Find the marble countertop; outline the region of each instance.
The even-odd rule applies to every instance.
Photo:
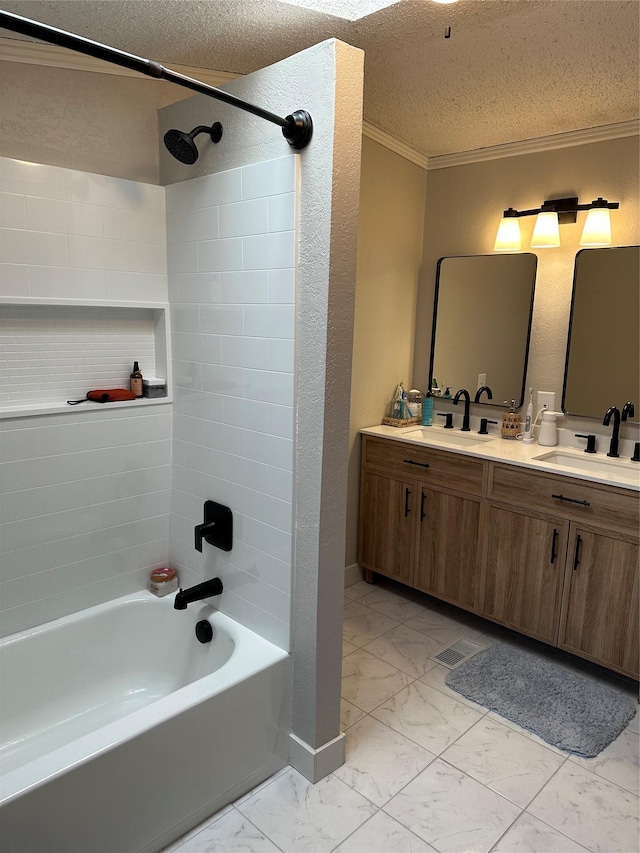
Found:
[[[619,459],[608,458],[609,436],[597,436],[597,454],[585,454],[584,441],[580,441],[571,430],[558,429],[558,445],[554,447],[541,446],[536,442],[526,446],[522,441],[502,439],[501,434],[495,432],[482,436],[477,433],[478,425],[474,431],[464,433],[459,429],[448,430],[438,424],[427,428],[417,424],[401,428],[379,425],[359,430],[364,434],[474,457],[485,460],[510,464],[547,473],[557,474],[632,490],[640,491],[640,463],[630,462],[633,451],[633,441],[620,440]]]

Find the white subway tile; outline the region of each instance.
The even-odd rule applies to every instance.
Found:
[[[221,302],[231,304],[264,303],[269,302],[268,293],[268,277],[269,273],[265,270],[253,270],[251,271],[240,271],[221,273]]]
[[[152,274],[141,272],[134,272],[106,270],[104,274],[105,278],[105,298],[120,301],[139,301],[164,302],[168,301],[168,287],[166,273]]]
[[[222,205],[219,209],[219,228],[220,237],[236,237],[266,233],[269,229],[269,200],[264,198],[230,204]]]
[[[221,236],[219,232],[218,207],[207,207],[194,210],[180,211],[169,215],[167,219],[167,243],[180,243],[215,239]]]
[[[245,516],[242,520],[242,541],[254,547],[259,548],[277,559],[287,562],[291,562],[292,552],[292,538],[291,534],[259,521]]]
[[[204,363],[220,364],[222,360],[221,355],[221,343],[223,339],[218,335],[201,333],[200,360]]]
[[[256,583],[256,577],[237,570],[227,581],[235,593],[262,610],[284,622],[289,619],[290,601],[290,596],[267,583],[261,581]]]
[[[135,247],[124,256],[124,269],[132,269],[129,258],[133,259],[134,264],[132,268],[142,273],[167,275],[167,255],[166,246],[154,243],[133,243],[128,245]]]
[[[170,486],[170,468],[168,457],[166,463],[153,468],[146,468],[140,471],[130,472],[124,472],[112,475],[111,479],[111,488],[113,499],[125,498],[157,491],[168,490]]]
[[[292,472],[257,462],[249,458],[235,459],[233,467],[227,467],[226,472],[227,479],[240,483],[253,490],[289,503],[291,505],[292,500],[293,484]],[[253,433],[249,433],[246,442],[248,449],[251,445]],[[278,526],[273,522],[267,522]]]
[[[104,227],[104,237],[114,239],[166,245],[166,234],[165,217],[161,215],[130,210],[115,209],[104,207],[102,211]]]
[[[241,169],[233,169],[199,178],[195,181],[196,187],[196,207],[205,208],[234,202],[242,200],[242,184]]]
[[[78,523],[77,510],[65,511],[9,523],[2,525],[3,552],[13,551],[24,547],[43,544],[60,539],[65,539],[78,532]]]
[[[19,194],[4,192],[0,192],[0,227],[23,229],[27,228],[25,196]]]
[[[15,193],[50,198],[65,199],[65,172],[62,168],[1,157],[0,162],[0,183],[5,191]]]
[[[295,303],[295,291],[296,287],[295,276],[295,269],[291,268],[281,269],[269,270],[268,274],[269,288],[269,296],[268,301],[271,303]]]
[[[172,320],[173,330],[179,332],[200,332],[200,308],[196,305],[174,305],[172,308]]]
[[[31,288],[31,295],[35,298],[86,299],[102,299],[107,298],[104,269],[96,269],[42,266],[32,266],[30,270]]]
[[[288,651],[290,647],[290,614],[287,618],[286,622],[280,620],[271,615],[252,603],[247,601],[244,604],[242,624],[283,650]]]
[[[268,416],[268,433],[285,438],[293,438],[294,434],[294,412],[292,407],[276,405],[269,405]]]
[[[208,272],[206,273],[190,273],[180,274],[177,276],[178,296],[175,301],[186,303],[217,303],[221,301],[221,273]]]
[[[295,328],[295,314],[294,307],[289,305],[246,305],[244,309],[244,334],[254,337],[262,337],[282,339],[293,339]]]
[[[205,428],[205,424],[202,419],[196,418],[191,416],[176,414],[173,419],[173,433],[174,439],[190,444],[202,445],[202,441],[203,429]]]
[[[203,425],[203,433],[201,441],[202,445],[223,451],[235,457],[243,457],[245,454],[245,430],[222,423],[210,422]],[[240,481],[232,478],[235,483]]]
[[[27,227],[34,231],[53,232],[98,237],[103,236],[102,209],[94,205],[33,197],[26,197],[26,206]]]
[[[34,488],[0,495],[0,518],[4,523],[26,519],[42,514],[42,490],[39,488]]]
[[[295,156],[291,155],[273,160],[250,165],[242,167],[242,200],[274,195],[282,193],[289,193],[295,191]]]
[[[193,273],[198,272],[198,244],[194,242],[192,243],[170,244],[167,247],[167,272],[170,274],[187,273]]]
[[[293,340],[286,340],[270,339],[268,342],[268,357],[265,365],[269,370],[273,371],[293,373],[295,368],[295,349]]]
[[[269,404],[251,400],[229,397],[224,397],[222,401],[224,422],[230,425],[242,427],[248,429],[268,432],[270,409]]]
[[[194,180],[182,181],[169,185],[165,186],[167,219],[177,213],[196,209],[196,186],[198,179],[192,179]]]
[[[262,338],[254,338],[226,335],[221,338],[221,363],[237,367],[258,368],[266,366],[269,352],[269,340]]]
[[[258,432],[252,432],[247,436],[246,445],[246,455],[249,459],[282,469],[289,473],[293,471],[293,440]]]
[[[285,231],[293,230],[296,224],[295,219],[296,210],[295,201],[295,194],[293,192],[280,195],[275,195],[268,198],[268,228],[269,232]]]
[[[69,256],[66,235],[41,232],[22,231],[15,229],[0,229],[0,259],[6,263],[63,266],[68,265]]]
[[[0,263],[0,296],[5,297],[26,297],[31,295],[30,289],[29,268],[26,264],[24,265],[5,263]]]
[[[244,397],[244,372],[242,369],[224,366],[204,364],[202,367],[202,390],[227,396]]]
[[[185,446],[185,466],[200,472],[206,475],[213,475],[217,476],[221,474],[223,470],[225,454],[221,451],[196,445],[189,445]]]
[[[243,248],[243,268],[247,270],[254,269],[271,269],[289,267],[293,267],[295,263],[295,252],[296,244],[294,231],[283,231],[270,234],[244,237],[242,238]]]
[[[176,410],[186,415],[211,421],[222,421],[222,401],[223,399],[221,395],[198,391],[195,392],[189,389],[181,389],[181,400],[175,403]]]
[[[229,238],[198,242],[198,271],[205,272],[210,271],[219,272],[243,269],[243,251],[242,238]]]
[[[246,399],[252,399],[284,406],[293,406],[294,383],[292,374],[246,369],[245,374],[245,395]]]
[[[164,188],[155,185],[97,174],[76,171],[66,170],[65,195],[67,200],[91,204],[149,213],[164,213]]]
[[[79,268],[91,268],[103,270],[107,268],[108,252],[108,243],[102,238],[70,235],[68,239],[69,243],[69,266]]]
[[[244,330],[244,314],[242,306],[236,305],[221,305],[202,305],[200,312],[200,331],[209,334],[242,335]]]
[[[40,459],[30,459],[0,464],[0,492],[5,493],[33,488],[38,486],[66,482],[77,478],[78,460],[75,454],[49,458],[45,466]]]

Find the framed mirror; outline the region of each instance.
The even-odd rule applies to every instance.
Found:
[[[449,387],[453,396],[461,387],[468,390],[472,400],[479,387],[487,384],[494,395],[490,405],[502,406],[507,401],[515,400],[517,407],[523,404],[537,263],[537,256],[531,253],[518,254],[445,257],[438,260],[429,377],[431,387],[435,378],[442,391]],[[483,394],[481,403],[488,404],[487,396]]]
[[[635,405],[635,421],[640,420],[640,246],[583,249],[576,256],[562,401],[562,409],[564,413],[602,420],[608,407],[615,405],[621,410],[625,402],[632,401]]]

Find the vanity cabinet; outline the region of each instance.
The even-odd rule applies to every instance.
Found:
[[[630,491],[492,462],[489,479],[486,545],[483,566],[481,614],[505,625],[637,679],[639,670],[638,651],[638,493]]]
[[[372,571],[381,574],[468,609],[475,609],[478,572],[478,558],[482,497],[486,487],[487,464],[479,460],[430,448],[363,436],[358,560],[370,579]]]

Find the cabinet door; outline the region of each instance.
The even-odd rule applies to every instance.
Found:
[[[638,679],[639,665],[638,643],[639,631],[638,564],[639,550],[637,536],[612,534],[582,525],[572,525],[567,558],[566,574],[559,642],[560,647]]]
[[[479,535],[480,501],[466,498],[449,493],[422,488],[420,493],[419,516],[419,547],[415,585],[419,589],[469,609],[475,609],[476,579],[478,564],[478,541]]]
[[[364,471],[361,482],[359,546],[359,564],[364,568],[378,572],[407,584],[413,584],[415,549],[415,510],[417,485],[413,482]]]
[[[488,528],[483,597],[483,614],[512,628],[548,643],[556,645],[567,542],[568,522],[558,519],[490,505],[488,513]]]

